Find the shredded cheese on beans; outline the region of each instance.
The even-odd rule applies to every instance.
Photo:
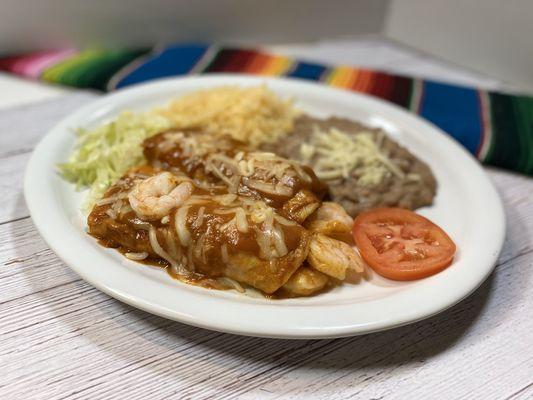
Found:
[[[351,135],[334,128],[327,131],[322,131],[316,128],[310,143],[301,144],[300,154],[304,161],[311,163],[316,174],[320,178],[326,180],[354,178],[363,186],[374,186],[380,183],[387,175],[392,174],[401,179],[405,179],[405,174],[377,145],[370,132],[363,132],[356,135]]]

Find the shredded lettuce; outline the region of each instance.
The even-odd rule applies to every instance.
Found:
[[[78,190],[86,188],[91,189],[84,205],[86,209],[90,208],[95,201],[101,198],[106,189],[115,182],[130,168],[142,163],[144,158],[141,144],[145,139],[171,127],[169,120],[163,116],[152,113],[143,113],[123,112],[113,121],[91,130],[78,129],[75,148],[68,161],[57,166],[60,173],[66,180],[76,184]]]

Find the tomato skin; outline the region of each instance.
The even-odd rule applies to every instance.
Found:
[[[392,280],[407,281],[421,279],[435,274],[442,271],[450,265],[456,252],[456,246],[447,234],[439,227],[429,220],[409,210],[398,208],[380,208],[370,210],[359,215],[354,221],[353,230],[354,240],[365,262],[377,273]]]

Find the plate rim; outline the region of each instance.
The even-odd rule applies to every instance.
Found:
[[[159,79],[129,87],[110,94],[106,94],[71,113],[60,121],[43,137],[35,148],[27,165],[24,180],[24,195],[34,224],[42,237],[59,258],[86,281],[99,290],[127,304],[151,313],[191,325],[218,331],[251,336],[278,338],[328,338],[359,335],[393,328],[428,318],[453,306],[476,290],[492,272],[502,247],[505,236],[505,216],[501,199],[493,184],[473,156],[457,143],[448,135],[429,122],[393,104],[377,98],[298,79],[262,77],[239,74],[206,74],[206,75]],[[64,133],[70,122],[96,110],[106,108],[106,104],[116,102],[133,95],[141,97],[157,91],[168,85],[199,82],[210,85],[237,84],[244,81],[254,83],[279,84],[328,92],[341,97],[351,96],[371,107],[376,107],[397,117],[406,120],[408,124],[421,126],[434,132],[441,142],[454,148],[470,165],[471,173],[478,176],[491,194],[493,204],[492,221],[494,247],[498,250],[491,253],[485,263],[488,265],[476,279],[463,287],[460,295],[442,298],[432,306],[425,305],[422,311],[408,311],[399,316],[372,321],[365,323],[339,324],[327,327],[315,326],[295,327],[278,329],[259,324],[247,323],[237,326],[220,317],[210,321],[187,312],[173,310],[155,303],[148,298],[137,295],[132,295],[122,288],[102,282],[78,260],[74,259],[72,252],[65,248],[57,237],[55,231],[62,228],[47,221],[49,215],[55,215],[49,198],[43,202],[40,193],[47,190],[40,181],[43,177],[50,176],[51,171],[45,171],[42,165],[46,157],[44,153],[51,144]],[[313,305],[314,310],[332,306]],[[219,298],[203,294],[205,298]],[[248,308],[248,303],[238,303]]]

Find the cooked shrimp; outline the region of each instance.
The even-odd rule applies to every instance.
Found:
[[[182,204],[191,196],[193,189],[193,185],[187,181],[180,183],[174,175],[168,172],[163,172],[144,180],[136,184],[130,192],[128,198],[131,206],[139,218],[146,220],[157,220],[169,214],[172,209]]]
[[[300,190],[298,193],[283,205],[283,211],[293,220],[299,223],[302,223],[319,208],[321,203],[314,193],[307,190]]]
[[[353,223],[353,219],[348,214],[341,205],[333,202],[323,202],[321,206],[317,209],[315,213],[306,220],[304,226],[309,230],[313,232],[321,233],[327,236],[347,242],[352,242],[351,231]]]
[[[316,270],[305,266],[303,266],[298,269],[282,287],[285,292],[290,296],[308,296],[321,290],[328,284],[329,280],[328,276]]]
[[[344,242],[331,238],[319,233],[314,235],[311,240],[307,260],[313,268],[325,274],[341,280],[345,279],[347,270],[353,270],[360,273],[364,271],[364,262],[361,257],[355,249]]]

